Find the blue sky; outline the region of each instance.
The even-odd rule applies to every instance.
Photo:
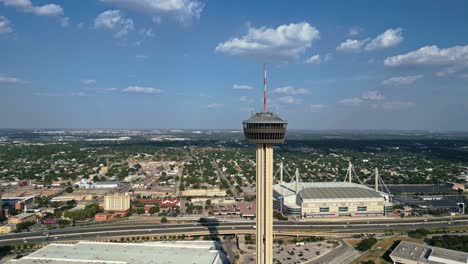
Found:
[[[468,1],[293,1],[127,0],[68,1],[48,0],[0,0],[0,127],[9,128],[218,128],[237,129],[253,110],[262,111],[263,62],[268,64],[268,108],[289,121],[290,129],[385,129],[468,130],[468,15]]]

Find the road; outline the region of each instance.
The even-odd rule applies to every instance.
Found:
[[[107,225],[84,226],[44,231],[39,231],[1,235],[0,238],[0,246],[25,243],[26,242],[33,243],[48,241],[75,240],[93,240],[113,236],[129,236],[170,235],[174,233],[207,232],[211,234],[215,234],[220,231],[233,234],[243,231],[250,231],[254,232],[254,221],[249,222],[222,222],[200,223],[178,224],[136,223],[119,223]],[[287,231],[291,232],[296,231],[318,231],[340,233],[367,232],[371,232],[387,230],[446,227],[453,225],[457,226],[468,225],[468,219],[446,220],[429,220],[416,222],[412,220],[403,219],[398,221],[386,222],[353,222],[349,224],[335,223],[282,222],[274,222],[274,230],[280,232]]]
[[[216,170],[217,171],[219,176],[226,181],[227,181],[230,186],[230,189],[233,197],[238,197],[238,193],[236,189],[233,185],[230,185],[230,182],[226,175],[219,166],[217,162],[216,161],[212,161],[212,164],[213,166]]]

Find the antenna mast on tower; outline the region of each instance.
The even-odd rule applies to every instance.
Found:
[[[267,101],[266,86],[266,64],[264,64],[264,104],[263,111],[266,112],[267,110]]]

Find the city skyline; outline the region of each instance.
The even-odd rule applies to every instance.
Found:
[[[105,0],[85,2],[0,0],[0,128],[120,128],[241,129],[239,123],[254,109],[260,113],[262,105],[263,63],[268,63],[268,109],[279,113],[291,123],[291,129],[331,130],[438,130],[467,131],[468,95],[468,35],[463,33],[463,26],[468,20],[464,13],[468,4],[462,1],[442,2],[350,2],[309,3],[305,1],[292,5],[265,1],[261,2],[237,1],[233,3],[194,0],[142,1]]]

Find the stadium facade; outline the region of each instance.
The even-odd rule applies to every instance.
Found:
[[[297,182],[283,183],[273,185],[273,202],[274,208],[286,215],[305,218],[316,217],[362,216],[377,216],[384,215],[393,209],[392,205],[389,201],[389,195],[383,192],[377,191],[364,185],[348,182]]]

